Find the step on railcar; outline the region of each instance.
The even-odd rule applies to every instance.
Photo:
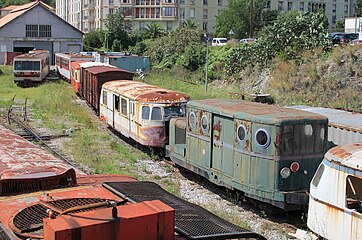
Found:
[[[362,239],[362,142],[357,143],[348,144],[335,147],[328,151],[318,169],[311,183],[310,190],[309,205],[307,225],[313,232],[326,239],[344,239],[357,240]]]
[[[82,54],[78,53],[56,53],[55,56],[56,69],[57,71],[66,81],[71,82],[71,63],[75,61],[94,61],[94,57],[92,56]]]
[[[13,66],[14,82],[17,83],[33,83],[40,82],[49,74],[50,68],[50,56],[48,51],[44,50],[33,50],[26,54],[23,54],[15,57],[13,62]]]
[[[231,100],[212,99],[208,100],[191,101],[187,103],[186,118],[171,120],[169,142],[167,151],[172,161],[208,179],[215,184],[243,192],[247,197],[270,204],[286,211],[302,209],[308,202],[308,197],[306,193],[309,189],[310,182],[326,151],[328,119],[318,114],[297,110],[239,100]]]
[[[102,87],[100,107],[100,116],[107,124],[126,137],[131,138],[145,146],[156,147],[164,147],[168,140],[168,127],[170,119],[174,117],[181,117],[185,116],[185,107],[186,103],[189,99],[188,95],[181,93],[160,88],[155,86],[140,82],[121,80],[119,81],[112,81],[105,83]]]

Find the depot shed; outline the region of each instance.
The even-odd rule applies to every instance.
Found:
[[[99,113],[99,100],[101,92],[102,85],[108,81],[117,80],[133,80],[134,73],[121,69],[111,66],[93,66],[95,67],[83,68],[82,67],[81,71],[80,95],[84,97],[89,104],[94,108],[97,113]]]
[[[35,1],[22,5],[18,6],[12,10],[6,15],[0,19],[0,64],[4,64],[5,52],[19,52],[26,53],[34,48],[48,50],[50,53],[52,63],[54,63],[54,54],[58,52],[80,52],[82,49],[82,39],[83,33],[79,30],[68,23],[55,14],[54,9],[50,6],[40,1]]]

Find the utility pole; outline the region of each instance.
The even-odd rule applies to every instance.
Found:
[[[252,38],[253,36],[253,0],[250,0],[250,25],[249,38]]]
[[[208,56],[209,40],[209,35],[208,37],[207,33],[205,33],[204,36],[206,40],[206,45],[207,49],[206,56],[205,74],[205,94],[207,93],[208,87]]]

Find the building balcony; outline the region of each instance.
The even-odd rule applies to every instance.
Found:
[[[179,18],[176,16],[163,16],[160,14],[135,14],[134,19],[137,20],[156,20],[154,19],[163,20],[168,20],[168,21],[172,20],[176,20]]]

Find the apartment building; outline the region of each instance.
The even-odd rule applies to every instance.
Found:
[[[168,30],[175,29],[182,25],[187,18],[196,22],[199,28],[211,34],[216,23],[216,17],[227,4],[227,0],[56,0],[56,14],[71,24],[84,32],[96,29],[105,29],[105,20],[108,14],[112,14],[116,9],[120,9],[126,18],[131,21],[134,29],[143,28],[147,25],[154,22],[160,24],[163,28]]]
[[[307,1],[299,0],[270,0],[272,1],[267,1],[266,6],[267,9],[276,9],[280,11],[298,10],[302,11],[315,12],[320,10],[324,11],[328,19],[329,24],[329,28],[333,28],[337,20],[343,20],[347,17],[354,16],[355,14],[355,8],[356,0],[318,0],[320,1],[312,0]]]

